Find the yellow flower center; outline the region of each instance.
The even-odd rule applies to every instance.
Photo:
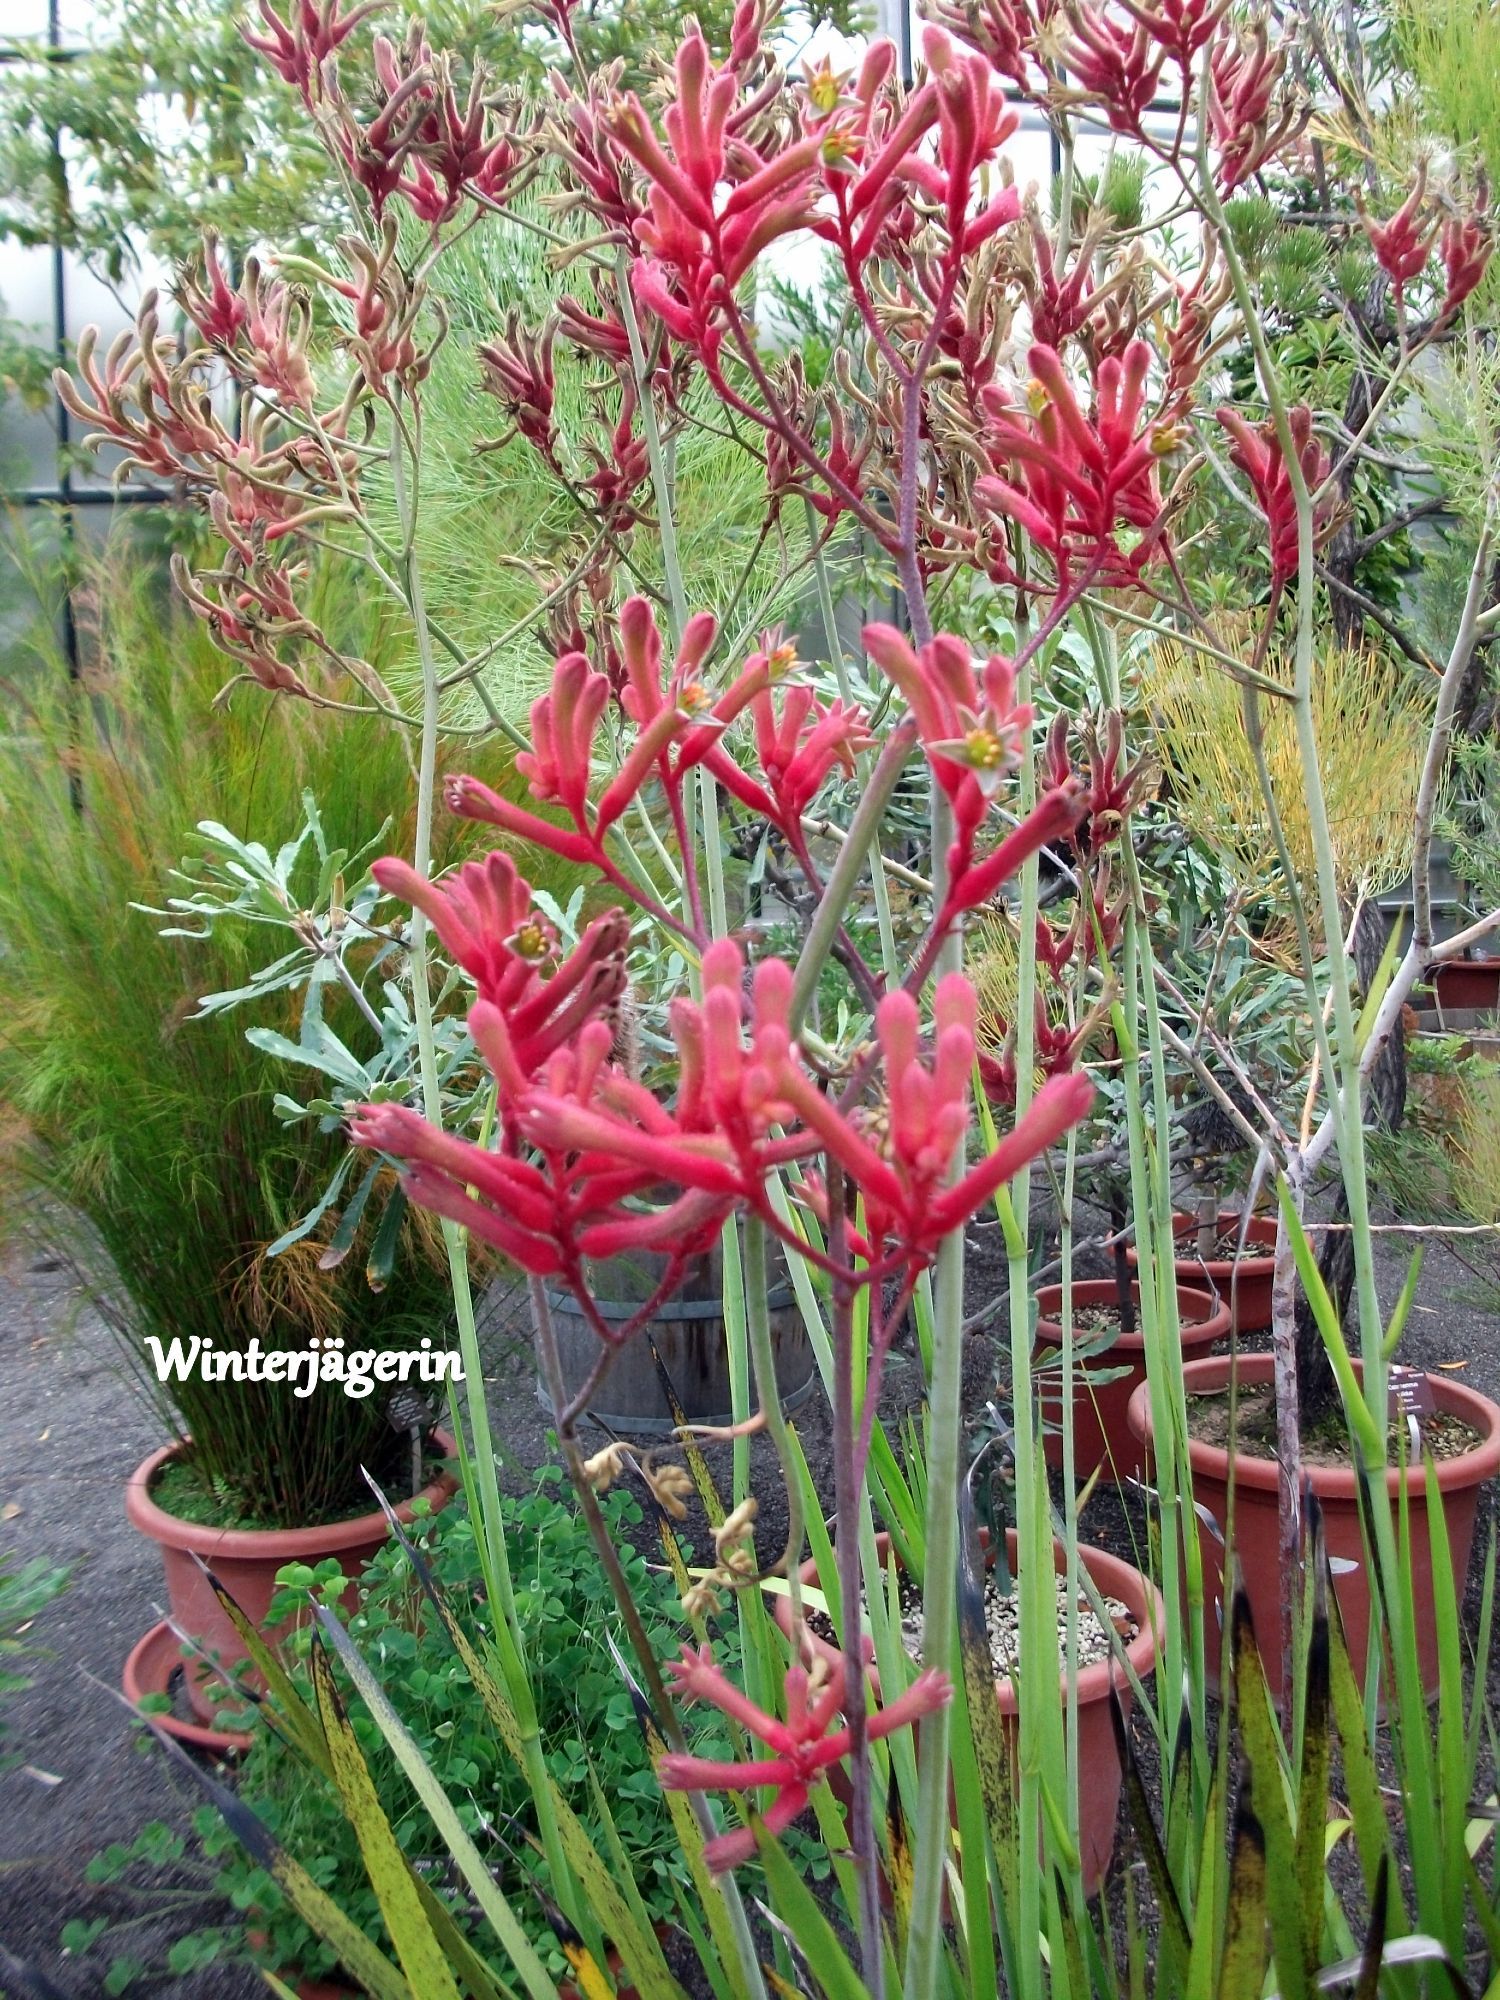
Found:
[[[1003,741],[994,731],[981,727],[976,727],[968,732],[965,738],[965,749],[968,762],[976,769],[993,770],[1000,768],[1005,761],[1005,746]]]
[[[539,919],[533,917],[524,922],[519,928],[511,941],[512,947],[519,956],[529,961],[541,960],[549,954],[549,938],[545,927]]]
[[[808,94],[814,108],[820,115],[826,115],[834,109],[841,95],[841,81],[832,70],[830,65],[826,62],[808,77]]]

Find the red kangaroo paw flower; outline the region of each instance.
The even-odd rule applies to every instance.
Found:
[[[1445,322],[1451,318],[1482,281],[1493,249],[1493,236],[1487,215],[1480,209],[1468,215],[1450,218],[1443,226],[1440,249],[1446,280],[1444,297],[1439,312],[1439,320]]]
[[[1296,500],[1275,427],[1269,420],[1255,427],[1227,406],[1216,411],[1218,421],[1231,436],[1230,459],[1248,478],[1268,527],[1273,589],[1296,575],[1299,564]],[[1312,411],[1305,405],[1295,406],[1288,414],[1303,480],[1313,492],[1327,479],[1330,459],[1312,432]],[[1324,502],[1315,525],[1315,535],[1326,530],[1332,502]]]
[[[774,1788],[777,1795],[760,1816],[771,1833],[780,1832],[805,1810],[811,1787],[829,1767],[850,1755],[851,1735],[847,1722],[835,1730],[832,1725],[846,1703],[842,1664],[810,1673],[797,1664],[788,1668],[784,1680],[785,1721],[758,1708],[722,1674],[708,1650],[687,1649],[669,1668],[675,1691],[682,1699],[709,1702],[774,1751],[772,1757],[734,1762],[713,1761],[671,1752],[658,1759],[657,1773],[664,1790],[719,1789],[738,1792]],[[947,1674],[931,1668],[920,1673],[897,1698],[877,1709],[866,1724],[868,1738],[879,1740],[948,1704],[953,1694]],[[755,1856],[755,1839],[749,1829],[737,1829],[707,1843],[704,1855],[714,1872],[723,1872]]]
[[[1074,30],[1064,43],[1062,53],[1065,66],[1083,90],[1100,101],[1110,125],[1117,132],[1139,135],[1143,117],[1156,94],[1166,51],[1139,18],[1123,21],[1099,7],[1078,3],[1068,13]]]
[[[1438,217],[1424,218],[1426,164],[1419,164],[1414,186],[1399,210],[1385,223],[1378,223],[1366,213],[1362,197],[1356,192],[1356,204],[1362,225],[1379,264],[1389,278],[1398,297],[1409,282],[1421,276],[1426,267],[1439,227]]]
[[[1086,418],[1056,350],[1038,343],[1029,352],[1033,375],[1023,415],[998,388],[984,390],[981,400],[990,425],[982,441],[995,472],[976,481],[976,497],[999,516],[1015,516],[1053,559],[1059,591],[1085,570],[1104,583],[1125,586],[1135,583],[1143,566],[1161,554],[1160,426],[1146,417],[1146,388],[1151,356],[1146,342],[1132,341],[1122,357],[1109,356],[1099,364],[1095,386],[1095,418]],[[1129,552],[1120,545],[1119,529],[1135,529],[1138,539]],[[999,472],[1008,462],[1019,469],[1024,487]]]

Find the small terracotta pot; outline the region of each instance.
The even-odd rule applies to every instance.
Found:
[[[334,1557],[352,1580],[389,1537],[385,1515],[377,1510],[326,1525],[286,1530],[221,1529],[183,1521],[163,1510],[151,1496],[151,1486],[163,1467],[180,1456],[186,1445],[180,1441],[152,1453],[135,1471],[125,1489],[125,1511],[132,1526],[161,1546],[171,1622],[196,1640],[229,1670],[245,1660],[245,1650],[193,1557],[202,1558],[256,1628],[264,1628],[279,1568],[294,1561],[312,1565]],[[223,1685],[198,1658],[185,1652],[186,1684],[194,1713],[210,1724],[227,1697]],[[416,1496],[426,1500],[433,1511],[440,1509],[456,1491],[457,1478],[445,1469]],[[431,1441],[446,1458],[457,1449],[451,1435],[435,1430]],[[395,1506],[396,1517],[406,1526],[413,1518],[413,1499]]]
[[[1180,1212],[1173,1215],[1174,1237],[1189,1240],[1173,1263],[1178,1285],[1214,1294],[1231,1308],[1231,1328],[1242,1335],[1270,1329],[1274,1255],[1243,1254],[1237,1258],[1203,1260],[1193,1253],[1192,1241],[1198,1229],[1198,1217]],[[1277,1225],[1273,1216],[1252,1216],[1248,1222],[1247,1243],[1274,1247]],[[1215,1226],[1218,1236],[1241,1227],[1241,1212],[1226,1209],[1219,1211]],[[1138,1261],[1134,1245],[1127,1248],[1127,1259],[1133,1267]]]
[[[1111,1713],[1112,1690],[1128,1718],[1132,1700],[1131,1684],[1122,1664],[1113,1659],[1083,1667],[1077,1677],[1080,1857],[1086,1895],[1096,1895],[1108,1870],[1114,1847],[1122,1776]],[[1079,1557],[1101,1594],[1124,1602],[1140,1629],[1125,1651],[1135,1674],[1143,1683],[1152,1675],[1166,1612],[1160,1592],[1148,1578],[1120,1559],[1092,1547],[1080,1546]],[[1019,1697],[1011,1679],[996,1680],[996,1694],[1006,1733],[1014,1750]],[[784,1634],[792,1640],[790,1601],[783,1593],[773,1598],[773,1613]],[[833,1665],[843,1658],[838,1649],[809,1628],[807,1641]],[[800,1571],[805,1584],[818,1588],[817,1563],[809,1558]],[[891,1548],[888,1534],[876,1535],[877,1551],[883,1564]],[[877,1703],[880,1695],[878,1671],[872,1662],[867,1670]],[[1066,1566],[1065,1546],[1055,1541],[1054,1556],[1059,1572]],[[1010,1564],[1016,1561],[1017,1535],[1012,1529],[1007,1536]],[[1066,1701],[1065,1677],[1059,1684],[1059,1704]],[[843,1766],[834,1766],[831,1778],[844,1779]]]
[[[359,1989],[336,1979],[303,1978],[297,1980],[293,1988],[298,2000],[357,2000]]]
[[[1282,1575],[1279,1532],[1279,1467],[1275,1461],[1235,1453],[1235,1553],[1253,1616],[1259,1649],[1273,1693],[1282,1687],[1281,1608],[1289,1582]],[[1461,1418],[1479,1434],[1480,1443],[1460,1456],[1436,1462],[1452,1563],[1460,1594],[1467,1572],[1481,1487],[1500,1470],[1500,1405],[1443,1375],[1426,1376],[1437,1409]],[[1307,1466],[1304,1474],[1321,1505],[1328,1555],[1356,1565],[1332,1576],[1354,1672],[1363,1683],[1371,1618],[1369,1563],[1360,1520],[1357,1479],[1352,1467]],[[1421,1677],[1429,1699],[1438,1690],[1438,1657],[1425,1480],[1420,1471],[1407,1480],[1416,1629]],[[1194,1499],[1222,1529],[1228,1514],[1229,1453],[1220,1447],[1190,1439],[1188,1447]],[[1205,1649],[1211,1678],[1219,1674],[1224,1549],[1200,1516],[1199,1537],[1209,1602],[1205,1613]],[[1232,1367],[1230,1357],[1213,1357],[1184,1366],[1186,1396],[1227,1388]],[[1238,1380],[1243,1388],[1264,1385],[1275,1379],[1272,1355],[1240,1355]],[[1144,1386],[1131,1399],[1128,1422],[1149,1455],[1151,1438],[1150,1398]],[[1401,1488],[1401,1474],[1392,1467],[1385,1478],[1393,1504]]]
[[[1434,968],[1431,983],[1439,1006],[1445,1011],[1470,1009],[1491,1012],[1500,1007],[1500,958],[1483,960],[1455,959],[1443,962]]]
[[[1139,1442],[1130,1428],[1127,1414],[1132,1393],[1146,1378],[1143,1337],[1138,1331],[1118,1334],[1107,1349],[1076,1365],[1072,1404],[1075,1477],[1082,1481],[1101,1468],[1103,1477],[1115,1483],[1142,1476],[1143,1462]],[[1200,1290],[1178,1285],[1177,1304],[1183,1358],[1205,1353],[1230,1331],[1229,1306]],[[1064,1343],[1061,1286],[1046,1286],[1036,1294],[1039,1316],[1036,1334],[1038,1356],[1051,1362]],[[1061,1381],[1041,1391],[1040,1406],[1047,1429],[1044,1446],[1048,1464],[1060,1468],[1063,1464]],[[1112,1279],[1076,1282],[1072,1288],[1075,1309],[1118,1305],[1118,1288]],[[1105,1382],[1089,1383],[1088,1371],[1109,1371],[1123,1368],[1129,1371]],[[1132,1297],[1139,1306],[1140,1282],[1132,1281]]]

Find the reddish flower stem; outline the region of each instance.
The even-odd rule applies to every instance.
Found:
[[[862,1580],[858,1530],[860,1485],[853,1405],[853,1294],[846,1277],[833,1280],[831,1323],[834,1367],[833,1424],[837,1567],[842,1618],[846,1721],[849,1729],[852,1798],[850,1840],[860,1888],[859,1926],[862,1974],[873,2000],[884,2000],[884,1954],[881,1918],[879,1859],[874,1836],[861,1610]],[[824,1159],[829,1206],[829,1252],[834,1265],[847,1267],[844,1175],[839,1162],[830,1154]]]

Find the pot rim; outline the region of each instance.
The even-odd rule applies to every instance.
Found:
[[[1277,1227],[1276,1217],[1252,1213],[1248,1227],[1246,1252],[1235,1258],[1202,1260],[1196,1256],[1174,1257],[1174,1270],[1188,1273],[1188,1285],[1194,1284],[1194,1274],[1204,1274],[1221,1289],[1235,1270],[1244,1275],[1259,1276],[1274,1271],[1274,1254],[1254,1255],[1248,1248],[1255,1243],[1274,1244]],[[1198,1218],[1188,1212],[1173,1210],[1173,1240],[1197,1226]],[[1216,1232],[1222,1235],[1229,1226],[1238,1226],[1242,1220],[1242,1210],[1219,1209],[1216,1219]],[[1127,1261],[1133,1265],[1138,1261],[1136,1246],[1130,1243],[1127,1247]]]
[[[1439,1409],[1463,1419],[1481,1434],[1479,1443],[1459,1456],[1435,1461],[1439,1487],[1445,1491],[1483,1484],[1500,1472],[1500,1405],[1477,1390],[1430,1371],[1425,1376]],[[1356,1502],[1359,1492],[1358,1478],[1352,1467],[1308,1465],[1303,1469],[1318,1498]],[[1280,1463],[1236,1451],[1233,1455],[1235,1486],[1270,1492],[1279,1491]],[[1227,1485],[1231,1453],[1225,1448],[1188,1437],[1189,1462],[1193,1472]],[[1215,1356],[1184,1364],[1184,1390],[1189,1396],[1197,1389],[1223,1386],[1235,1361],[1229,1356]],[[1127,1415],[1133,1435],[1149,1445],[1151,1433],[1149,1384],[1143,1384],[1132,1394]],[[1242,1382],[1258,1384],[1274,1379],[1274,1357],[1268,1354],[1242,1354],[1237,1358]],[[1403,1475],[1398,1467],[1386,1468],[1386,1492],[1394,1499],[1401,1491]]]
[[[1180,1312],[1184,1297],[1199,1301],[1206,1310],[1193,1320],[1180,1322],[1180,1339],[1185,1348],[1207,1345],[1227,1335],[1232,1321],[1227,1297],[1216,1297],[1199,1286],[1179,1281],[1175,1287]],[[1035,1336],[1039,1343],[1061,1348],[1064,1332],[1060,1321],[1049,1318],[1042,1302],[1052,1298],[1055,1310],[1061,1307],[1061,1285],[1041,1286],[1034,1295],[1040,1312]],[[1074,1281],[1073,1292],[1075,1304],[1111,1303],[1117,1296],[1114,1278]],[[1144,1356],[1144,1335],[1137,1331],[1117,1334],[1109,1347],[1090,1359],[1102,1360],[1113,1354]],[[1132,1287],[1138,1291],[1138,1279]]]
[[[179,1438],[152,1452],[134,1471],[125,1486],[125,1511],[132,1526],[145,1536],[173,1550],[217,1559],[288,1562],[307,1556],[327,1557],[385,1538],[389,1524],[379,1508],[340,1521],[289,1529],[236,1529],[186,1522],[172,1515],[152,1498],[149,1488],[162,1467],[181,1456],[191,1440]],[[434,1507],[456,1492],[458,1480],[445,1468],[416,1495],[395,1504],[393,1511],[403,1526],[413,1521],[413,1500],[423,1497]],[[449,1459],[457,1450],[454,1437],[439,1425],[427,1434]]]
[[[1144,1683],[1153,1671],[1160,1639],[1165,1633],[1166,1611],[1161,1591],[1149,1577],[1122,1559],[1091,1545],[1079,1544],[1079,1555],[1102,1595],[1119,1597],[1134,1614],[1140,1629],[1125,1651],[1136,1678]],[[1076,1679],[1076,1696],[1080,1708],[1107,1699],[1114,1689],[1126,1697],[1134,1691],[1123,1663],[1112,1655],[1106,1660],[1082,1667]],[[1018,1696],[1012,1679],[997,1676],[994,1685],[1001,1714],[1013,1717],[1018,1711]],[[772,1610],[780,1628],[790,1637],[790,1603],[784,1592],[775,1594]],[[817,1559],[808,1557],[800,1567],[803,1582],[818,1585]],[[828,1656],[841,1658],[835,1647],[811,1631],[808,1641]],[[883,1562],[890,1550],[890,1535],[883,1530],[875,1536],[877,1552]],[[878,1698],[878,1673],[872,1659],[866,1669]],[[1008,1529],[1007,1544],[1014,1553],[1016,1530]],[[1067,1677],[1065,1666],[1059,1677],[1059,1689],[1066,1689]],[[1065,1546],[1054,1537],[1054,1555],[1062,1554]]]

